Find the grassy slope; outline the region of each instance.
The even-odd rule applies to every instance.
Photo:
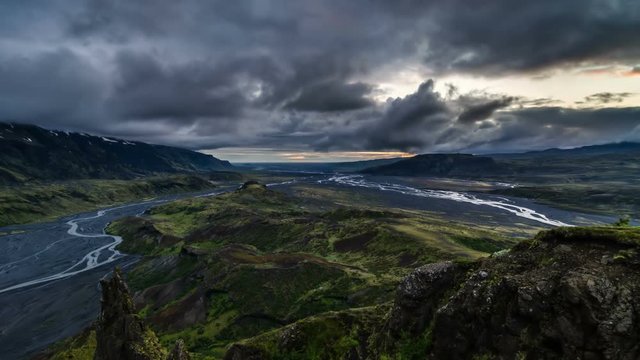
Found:
[[[171,176],[146,178],[138,180],[82,180],[45,184],[36,184],[17,186],[0,187],[0,226],[50,220],[65,215],[161,195],[204,190],[213,187],[211,183],[202,177],[191,175],[173,175]]]
[[[266,327],[256,336],[243,339],[234,343],[259,352],[260,358],[273,359],[343,359],[356,352],[368,358],[386,360],[422,359],[431,351],[438,340],[435,336],[433,322],[424,331],[411,335],[407,333],[394,340],[389,348],[387,328],[392,306],[390,302],[361,307],[353,306],[344,310],[323,312],[310,315],[284,326],[274,326],[271,331]],[[625,264],[638,267],[637,248],[640,244],[640,227],[625,227],[601,226],[593,227],[559,228],[542,232],[534,238],[520,243],[511,250],[512,257],[505,258],[504,254],[472,264],[471,268],[478,266],[490,266],[488,286],[499,284],[494,280],[504,276],[517,277],[524,273],[531,275],[558,261],[565,263],[570,253],[578,258],[572,260],[579,266],[587,266],[581,256],[588,257],[591,266],[600,267],[602,254],[615,253],[611,261],[615,264]],[[211,311],[203,323],[185,331],[164,336],[165,341],[179,337],[197,336],[196,340],[191,339],[192,353],[194,359],[216,359],[220,353],[211,349],[209,340],[216,338],[224,325],[238,313],[232,311],[225,313]],[[85,333],[54,346],[54,358],[90,359],[95,340],[88,329]],[[210,304],[212,311],[223,306],[232,306],[229,296],[221,296]],[[262,280],[240,284],[247,288],[266,285]],[[447,304],[454,296],[446,295],[441,298],[444,303],[435,307]],[[474,270],[466,280],[478,281]],[[477,358],[494,358],[484,354],[477,354]],[[243,295],[255,296],[250,290]],[[465,287],[454,287],[456,293]],[[559,244],[565,244],[560,247],[554,247]],[[550,252],[550,246],[556,249]],[[281,299],[271,298],[275,302]]]
[[[77,360],[93,360],[96,347],[96,334],[95,329],[92,327],[86,329],[81,333],[73,337],[61,341],[53,345],[43,353],[34,356],[31,360],[66,360],[70,359]]]
[[[137,303],[164,343],[169,344],[182,337],[198,358],[219,358],[231,342],[260,334],[292,322],[329,311],[347,311],[353,308],[375,306],[391,301],[396,282],[416,266],[445,259],[469,261],[514,244],[495,231],[448,222],[428,213],[403,211],[398,209],[368,209],[335,205],[348,199],[335,198],[336,194],[314,193],[314,189],[303,189],[294,197],[253,185],[247,189],[212,198],[200,198],[181,200],[153,208],[145,218],[126,218],[112,224],[108,230],[124,236],[123,250],[145,253],[147,257],[129,275],[129,284],[137,293]]]
[[[359,355],[368,354],[367,358],[386,360],[424,359],[437,342],[433,334],[433,321],[423,333],[411,335],[405,334],[399,340],[395,340],[390,348],[383,345],[390,314],[389,308],[384,306],[370,306],[360,308],[324,313],[309,317],[286,326],[238,342],[242,347],[258,350],[262,358],[295,360],[300,359],[344,359],[346,354],[357,350]],[[482,260],[477,264],[494,264],[490,273],[493,279],[499,279],[504,276],[523,276],[522,273],[535,272],[536,268],[543,269],[557,261],[567,261],[562,252],[550,251],[549,247],[561,244],[569,251],[579,253],[580,245],[586,245],[580,256],[597,254],[595,263],[589,266],[601,267],[598,251],[615,253],[611,261],[637,267],[638,261],[637,251],[640,244],[640,228],[624,226],[600,226],[590,227],[558,228],[541,232],[532,239],[521,242],[510,251],[517,258],[524,259],[524,262],[501,261],[499,255],[488,260]],[[449,296],[443,296],[443,302],[438,306],[448,306]],[[478,354],[474,359],[495,358],[489,355]],[[586,259],[576,262],[582,266],[586,266]]]

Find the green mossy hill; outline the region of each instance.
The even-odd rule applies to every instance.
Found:
[[[144,254],[149,254],[159,249],[170,247],[180,242],[180,238],[169,234],[164,234],[154,227],[154,223],[144,218],[136,217],[129,217],[119,221],[115,222],[108,225],[107,230],[113,233],[117,233],[126,238],[131,239],[135,238],[135,241],[125,241],[119,246],[119,250],[129,253]]]
[[[455,224],[425,213],[386,209],[369,209],[331,205],[317,206],[305,199],[275,191],[257,183],[249,183],[235,191],[212,197],[186,199],[154,207],[141,217],[120,219],[110,225],[108,231],[124,237],[119,249],[145,255],[142,261],[128,273],[128,282],[135,291],[134,300],[139,312],[157,332],[161,342],[168,348],[180,337],[195,356],[221,358],[229,344],[329,311],[344,311],[355,308],[372,307],[393,301],[396,283],[420,264],[449,260],[468,262],[489,254],[475,246],[487,240],[499,249],[510,247],[515,240],[505,238],[496,232],[463,224]]]
[[[441,262],[424,265],[389,283],[396,291],[376,292],[372,284],[385,281],[359,268],[331,261],[318,255],[280,252],[264,252],[249,244],[232,244],[204,251],[186,246],[179,253],[150,256],[130,274],[131,282],[146,271],[148,280],[125,305],[114,307],[133,319],[127,323],[143,321],[152,327],[160,340],[148,342],[164,349],[173,348],[180,358],[241,360],[296,359],[493,359],[637,359],[640,353],[640,325],[637,321],[640,295],[640,246],[637,227],[559,228],[547,231],[508,250],[470,262]],[[89,359],[105,331],[89,330],[57,346],[42,359]],[[171,276],[157,277],[158,273],[172,272]],[[124,289],[123,283],[107,288]],[[366,286],[357,291],[358,281]],[[356,299],[376,295],[368,300]]]
[[[230,346],[225,358],[231,360],[260,359],[484,359],[636,359],[640,354],[640,325],[637,321],[640,290],[640,246],[636,240],[640,229],[620,227],[596,227],[592,228],[560,228],[543,232],[530,241],[522,242],[511,250],[468,264],[445,263],[431,264],[419,268],[400,281],[393,301],[388,309],[377,307],[318,315]],[[336,322],[336,318],[349,320]]]
[[[172,175],[170,176],[154,177],[135,180],[84,180],[72,181],[49,184],[37,184],[18,186],[0,187],[0,226],[38,221],[50,220],[64,215],[101,208],[132,201],[153,197],[184,192],[197,192],[215,187],[210,181],[200,176],[192,175]]]
[[[379,330],[379,326],[384,320],[384,315],[389,309],[384,306],[375,306],[335,312],[329,312],[307,318],[290,325],[232,345],[224,358],[225,360],[246,359],[285,359],[289,360],[324,359],[328,360],[355,359],[366,359],[374,357],[376,354],[369,341]]]
[[[256,180],[249,180],[244,183],[239,189],[240,190],[265,190],[268,188],[263,184],[262,184]]]

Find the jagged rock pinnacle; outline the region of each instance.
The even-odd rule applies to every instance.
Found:
[[[190,356],[186,350],[184,342],[182,339],[178,339],[180,340],[177,340],[171,352],[167,358],[167,360],[191,360]]]
[[[163,360],[166,356],[166,352],[160,344],[154,332],[146,326],[144,322],[136,313],[128,288],[122,278],[119,269],[116,268],[112,278],[100,281],[102,289],[101,312],[98,322],[96,333],[97,345],[94,360]]]

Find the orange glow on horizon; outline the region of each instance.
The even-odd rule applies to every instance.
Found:
[[[240,147],[234,148],[224,148],[205,150],[201,150],[201,152],[213,155],[219,158],[236,162],[341,162],[360,161],[377,159],[396,158],[405,158],[415,156],[413,153],[398,151],[327,151],[329,152],[296,150],[292,149],[281,150],[272,148],[246,148]]]
[[[344,159],[351,159],[342,161],[353,161],[378,159],[402,157],[403,158],[415,156],[415,154],[411,153],[396,151],[342,151],[340,152],[290,152],[278,154],[281,157],[289,161],[307,161],[311,162],[315,161],[322,162],[326,162],[327,158]]]

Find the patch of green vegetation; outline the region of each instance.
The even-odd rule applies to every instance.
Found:
[[[635,256],[636,258],[638,253],[636,249],[622,249],[624,250],[620,250],[614,255],[613,260],[616,261],[621,262],[619,261],[624,261],[635,258]]]
[[[622,227],[626,227],[631,226],[631,220],[629,216],[626,216],[619,218],[617,221],[612,224],[613,226]]]
[[[482,252],[487,253],[493,253],[502,250],[506,249],[509,244],[502,242],[496,241],[491,238],[482,238],[465,236],[461,235],[462,236],[454,236],[453,240],[462,245],[471,249]]]
[[[241,341],[240,344],[247,347],[257,349],[264,354],[267,359],[282,359],[291,360],[314,359],[321,360],[344,359],[347,354],[352,353],[360,354],[359,358],[367,358],[363,352],[369,347],[368,339],[376,330],[382,322],[387,309],[383,305],[335,312],[330,312],[304,319],[286,327],[262,334],[256,337]]]
[[[170,255],[163,258],[157,258],[144,261],[127,274],[127,281],[132,290],[141,290],[155,285],[167,283],[171,281],[185,276],[193,272],[199,264],[194,258],[188,257],[182,257],[174,255]]]
[[[157,230],[152,222],[139,217],[129,217],[108,224],[106,232],[120,234],[123,238],[123,242],[118,245],[118,250],[128,253],[142,254],[147,255],[168,255],[177,254],[180,250],[183,243],[181,239],[171,235],[166,235]]]
[[[49,360],[93,360],[96,347],[96,332],[92,329],[87,329],[78,335],[67,339],[52,346],[44,353]]]
[[[573,242],[579,243],[588,242],[599,242],[611,245],[614,244],[640,246],[640,227],[595,226],[593,227],[562,227],[540,232],[533,241],[560,242],[570,243]]]
[[[130,345],[132,349],[136,354],[140,354],[140,358],[146,359],[159,360],[165,360],[167,355],[166,350],[161,346],[159,341],[155,333],[150,329],[146,329],[142,335],[143,337],[141,343],[135,343]]]
[[[201,177],[193,175],[170,175],[172,176],[153,177],[136,180],[84,180],[70,181],[47,184],[34,184],[19,186],[8,186],[0,187],[0,226],[50,220],[64,215],[101,208],[123,203],[163,195],[204,190],[214,187],[209,181]]]
[[[296,215],[304,211],[283,194],[259,187],[252,187],[241,191],[236,191],[209,198],[192,198],[170,203],[153,208],[149,212],[156,227],[164,233],[183,237],[214,222],[223,222],[227,225],[236,226],[266,219],[279,219]]]
[[[430,328],[422,335],[415,337],[406,335],[401,338],[397,345],[397,352],[388,356],[393,359],[402,360],[417,360],[424,359],[425,355],[429,353],[432,343],[432,336]]]
[[[209,299],[209,309],[206,322],[199,324],[174,332],[166,333],[160,337],[162,343],[167,347],[171,346],[177,339],[182,339],[187,347],[191,352],[205,356],[220,357],[224,354],[225,348],[227,342],[216,339],[221,331],[234,323],[239,314],[234,309],[233,303],[228,294],[222,293],[213,293]]]

